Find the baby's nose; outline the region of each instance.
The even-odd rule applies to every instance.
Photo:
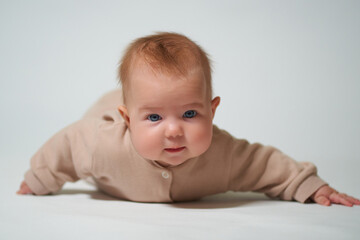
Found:
[[[165,134],[167,138],[176,137],[184,136],[183,135],[183,131],[182,127],[179,123],[173,122],[171,124],[170,122],[167,126]]]

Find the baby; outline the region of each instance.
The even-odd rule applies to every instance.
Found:
[[[101,99],[85,114],[84,118],[63,129],[47,141],[31,159],[31,169],[27,171],[18,193],[42,195],[57,192],[65,182],[92,178],[101,191],[121,199],[142,202],[170,202],[196,200],[208,195],[230,191],[251,191],[262,192],[270,197],[303,202],[313,201],[319,204],[328,206],[334,203],[347,206],[360,205],[359,200],[336,191],[318,177],[314,165],[307,162],[297,162],[273,147],[249,143],[245,140],[235,138],[223,130],[218,129],[212,122],[220,101],[220,97],[212,97],[211,72],[209,60],[205,52],[195,43],[183,35],[172,33],[159,33],[154,35],[136,39],[127,49],[121,61],[119,72],[122,88],[109,93]]]

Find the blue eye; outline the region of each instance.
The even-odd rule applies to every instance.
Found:
[[[190,111],[186,111],[183,115],[184,118],[192,118],[196,116],[197,114],[197,112],[193,110],[188,110]]]
[[[158,121],[162,119],[158,114],[152,114],[148,116],[147,119],[153,122],[154,122]]]

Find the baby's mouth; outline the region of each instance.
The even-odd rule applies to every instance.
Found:
[[[165,151],[171,153],[175,153],[180,152],[186,148],[184,147],[180,147],[176,148],[165,148]]]

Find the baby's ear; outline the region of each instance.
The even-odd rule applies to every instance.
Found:
[[[219,98],[218,96],[214,98],[211,103],[212,113],[212,118],[214,118],[215,114],[217,108],[220,103],[220,96]]]
[[[123,118],[127,126],[130,127],[130,117],[129,117],[127,108],[124,106],[119,106],[118,109],[119,112]]]

